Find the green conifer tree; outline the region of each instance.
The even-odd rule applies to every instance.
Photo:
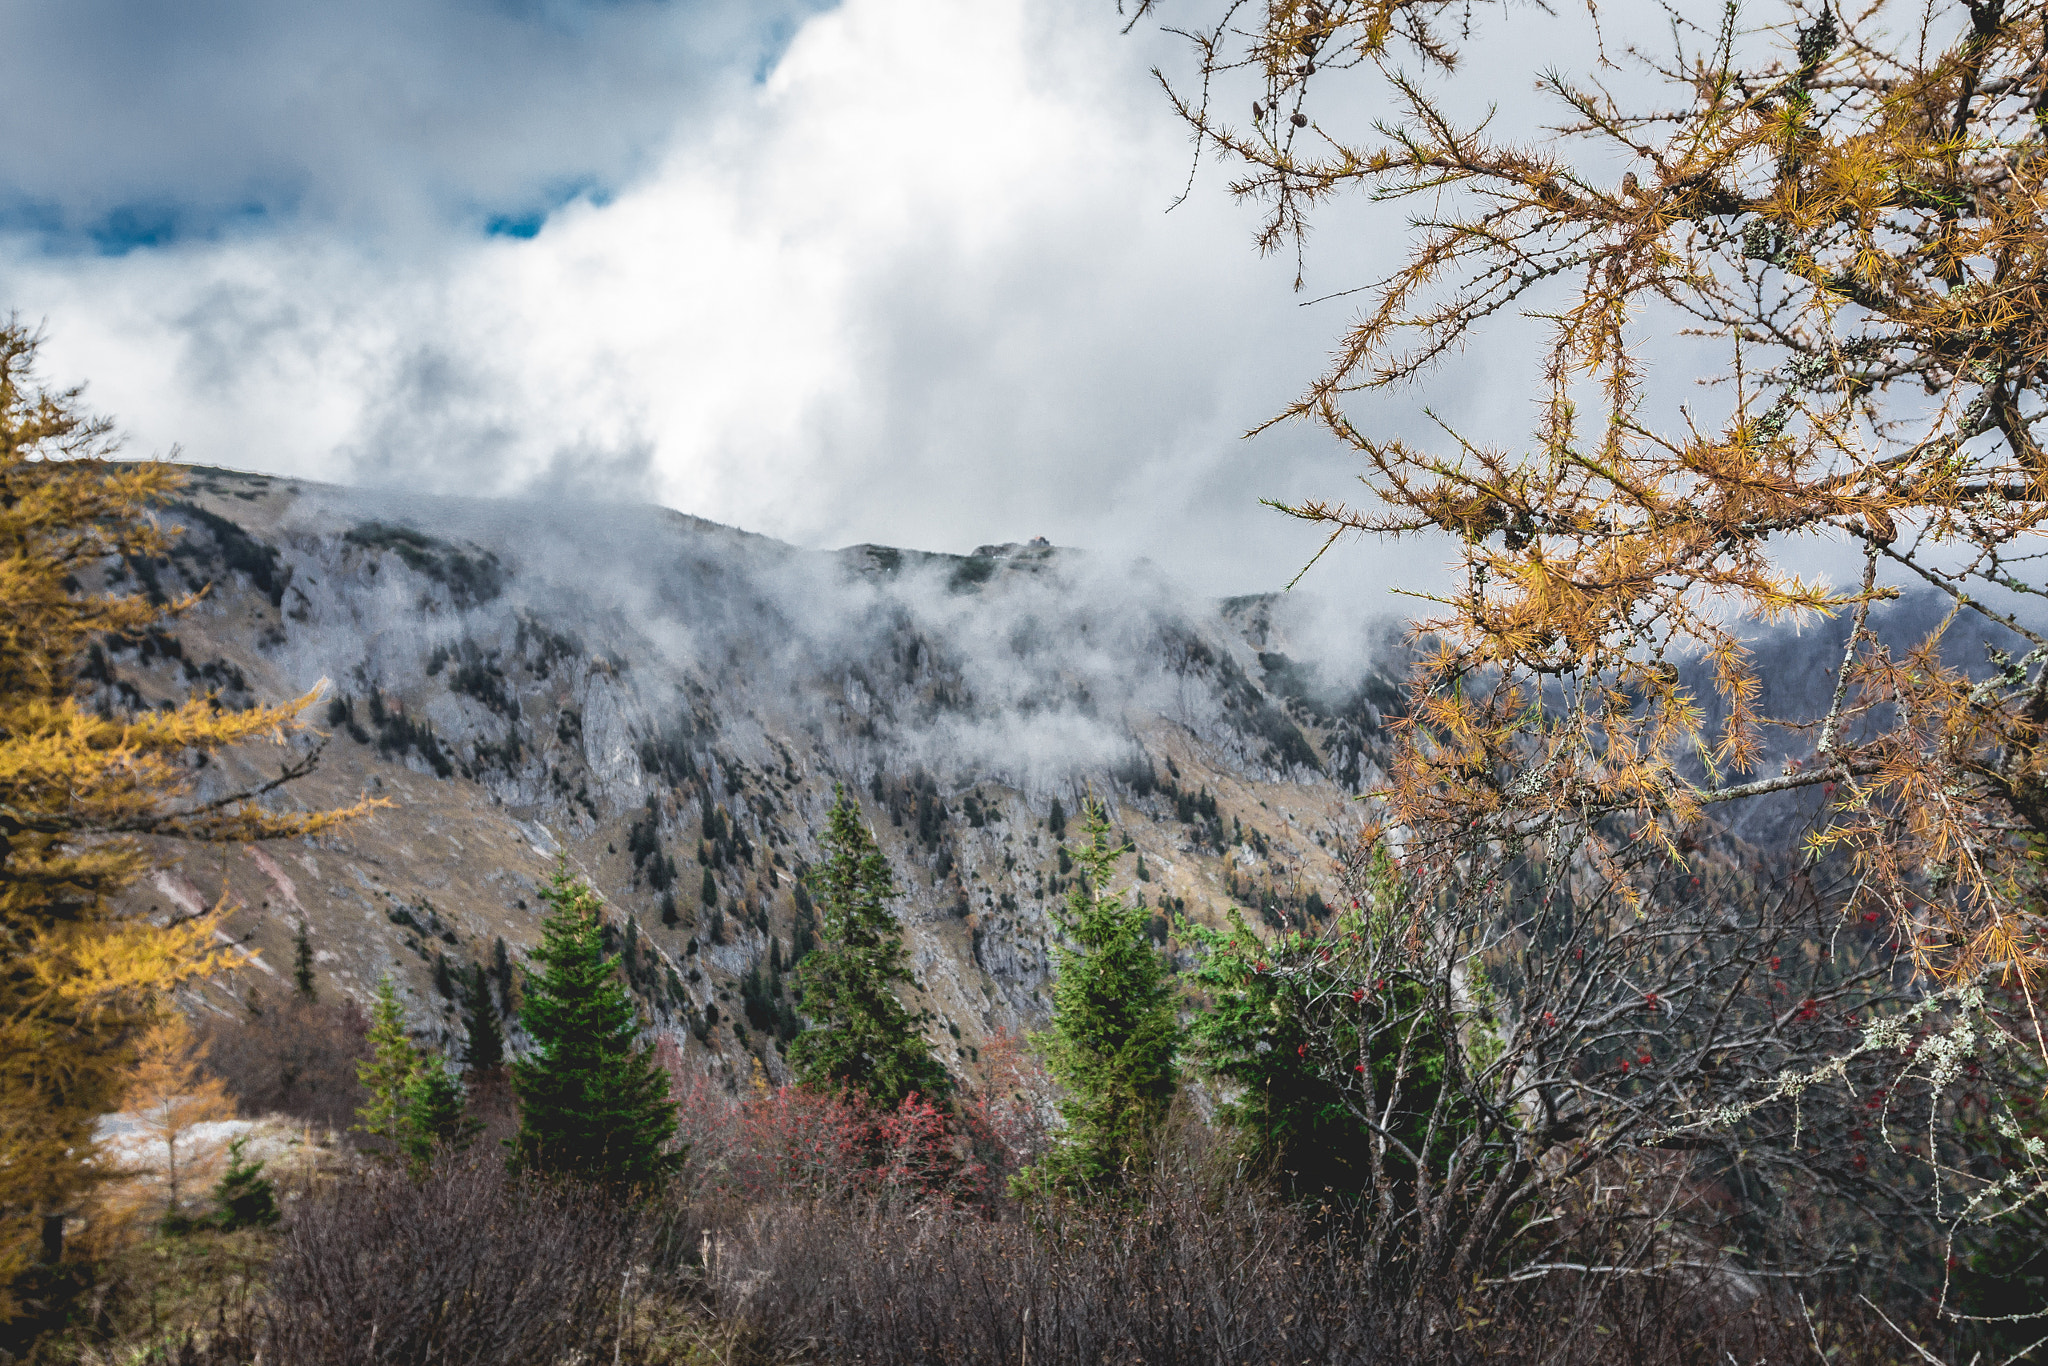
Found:
[[[293,976],[296,989],[303,999],[309,1002],[317,1001],[317,988],[314,970],[314,957],[306,921],[301,917],[296,930],[294,944],[294,969]]]
[[[1141,1175],[1151,1159],[1154,1139],[1176,1089],[1176,1054],[1179,1038],[1173,979],[1147,933],[1148,912],[1108,890],[1115,863],[1127,847],[1110,844],[1108,819],[1100,803],[1090,800],[1083,807],[1082,828],[1087,842],[1073,853],[1083,873],[1057,922],[1067,941],[1058,948],[1051,1028],[1039,1038],[1050,1070],[1066,1091],[1058,1106],[1065,1122],[1049,1154],[1020,1180],[1023,1188],[1106,1193]]]
[[[1332,1011],[1330,999],[1346,1000],[1336,978],[1266,972],[1268,961],[1307,958],[1316,937],[1298,930],[1262,939],[1234,909],[1225,930],[1211,929],[1182,917],[1175,933],[1203,955],[1191,978],[1210,1004],[1190,1025],[1190,1051],[1196,1064],[1231,1088],[1215,1116],[1246,1163],[1269,1173],[1292,1193],[1311,1199],[1354,1198],[1372,1189],[1368,1145],[1391,1136],[1380,1156],[1400,1198],[1415,1173],[1407,1154],[1431,1150],[1442,1159],[1471,1132],[1476,1118],[1467,1104],[1437,1105],[1446,1061],[1444,1022],[1432,1011],[1422,985],[1394,974]],[[1406,894],[1388,850],[1380,846],[1367,869],[1362,907],[1341,913],[1337,936],[1354,944],[1383,944],[1404,932],[1398,912]],[[1392,1096],[1399,1075],[1399,1103],[1384,1105],[1377,1132],[1357,1117],[1349,1074],[1369,1059],[1379,1096]]]
[[[502,1032],[483,966],[474,962],[464,976],[462,1004],[467,1031],[466,1066],[473,1071],[483,1071],[499,1067],[504,1059],[504,1044]]]
[[[357,1063],[357,1075],[368,1096],[359,1110],[355,1131],[383,1146],[386,1156],[403,1152],[409,1105],[407,1090],[421,1064],[421,1053],[407,1034],[405,1014],[389,974],[380,976],[367,1039],[371,1055]]]
[[[424,1059],[404,1090],[405,1112],[399,1147],[415,1174],[423,1171],[439,1149],[458,1151],[468,1146],[482,1125],[465,1113],[467,1096],[464,1090],[438,1056]]]
[[[267,1227],[277,1223],[280,1216],[274,1183],[264,1173],[265,1161],[247,1159],[244,1150],[249,1138],[245,1135],[231,1140],[228,1149],[228,1165],[212,1192],[216,1208],[214,1222],[222,1229],[228,1231],[251,1227]]]
[[[668,1150],[677,1124],[666,1077],[649,1049],[638,1046],[641,1021],[613,963],[605,959],[600,904],[593,890],[560,865],[541,898],[550,906],[534,958],[543,971],[527,979],[520,1019],[535,1048],[532,1055],[513,1064],[513,1081],[520,1108],[520,1128],[511,1145],[514,1169],[588,1180],[615,1187],[646,1189],[674,1171],[681,1158]]]
[[[935,1100],[950,1094],[951,1081],[920,1032],[934,1016],[903,1006],[892,985],[912,980],[898,924],[887,903],[897,894],[893,874],[855,803],[841,785],[821,844],[826,857],[809,875],[810,889],[822,918],[820,941],[796,969],[802,1009],[810,1024],[790,1045],[788,1059],[800,1082],[815,1089],[860,1092],[876,1107],[894,1108],[912,1093]]]

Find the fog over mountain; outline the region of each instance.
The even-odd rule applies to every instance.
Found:
[[[1219,917],[1235,903],[1277,927],[1337,896],[1333,854],[1363,822],[1352,796],[1376,778],[1385,722],[1396,701],[1391,628],[1302,598],[1200,599],[1149,567],[1043,543],[988,546],[966,557],[868,545],[818,553],[653,507],[425,498],[201,469],[164,519],[182,531],[170,556],[126,568],[152,593],[208,590],[171,631],[99,657],[93,676],[109,701],[146,705],[210,687],[229,705],[328,688],[312,715],[329,737],[319,768],[289,799],[325,804],[366,792],[392,804],[330,839],[165,867],[142,895],[192,905],[227,891],[241,902],[232,930],[259,958],[226,992],[261,991],[304,921],[331,986],[361,998],[384,971],[399,977],[423,1029],[454,1030],[448,971],[529,948],[538,931],[537,885],[562,856],[612,901],[649,1017],[714,1069],[752,1052],[779,1069],[760,981],[795,953],[806,908],[796,884],[839,784],[859,798],[903,880],[906,929],[951,1062],[969,1066],[990,1031],[1033,1023],[1046,1003],[1048,913],[1067,883],[1051,822],[1098,796],[1142,856],[1125,865],[1164,939],[1170,912]],[[210,780],[223,792],[276,760],[259,752],[221,766]]]
[[[1340,898],[1337,858],[1367,819],[1358,795],[1382,778],[1408,650],[1402,625],[1304,594],[1204,599],[1149,566],[1044,543],[986,546],[967,556],[871,545],[817,552],[651,506],[421,497],[199,468],[163,520],[180,530],[169,556],[116,569],[153,594],[206,590],[171,630],[95,655],[90,678],[108,704],[151,705],[210,688],[229,706],[325,690],[311,714],[327,741],[318,769],[284,799],[334,805],[366,793],[389,804],[332,837],[166,863],[138,894],[153,908],[234,898],[231,934],[256,954],[248,968],[204,996],[215,1010],[281,988],[294,934],[306,925],[326,988],[363,999],[386,971],[402,982],[416,1025],[453,1047],[460,1030],[450,981],[470,963],[511,964],[537,939],[540,886],[561,859],[606,895],[633,983],[655,1027],[676,1037],[696,1064],[736,1079],[754,1064],[780,1075],[777,1037],[795,1026],[783,970],[813,930],[799,880],[841,785],[861,803],[903,883],[899,906],[942,1056],[969,1070],[992,1033],[1034,1025],[1046,1010],[1052,912],[1070,881],[1055,824],[1096,796],[1137,852],[1122,871],[1166,943],[1173,914],[1218,922],[1235,908],[1274,930],[1320,914]],[[1845,624],[1758,633],[1768,706],[1809,713],[1828,696]],[[1772,845],[1796,837],[1812,793],[1728,813],[1741,840]],[[276,755],[258,750],[215,766],[209,790],[222,793],[273,770]],[[1904,641],[1932,625],[1931,606],[1907,602],[1886,629]],[[1972,629],[1953,642],[1968,663],[1996,641]]]

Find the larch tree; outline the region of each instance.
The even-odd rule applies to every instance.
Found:
[[[1448,1320],[1427,1289],[1562,1251],[1515,1240],[1526,1218],[1555,1230],[1588,1163],[1645,1174],[1677,1160],[1738,1165],[1776,1207],[1817,1216],[1743,1252],[1802,1276],[1883,1235],[1899,1276],[1941,1276],[1941,1241],[1959,1229],[1928,1192],[1986,1219],[2048,1188],[2039,1152],[1996,1177],[1944,1120],[1957,1079],[2048,1059],[2040,1023],[2048,844],[2048,652],[2041,533],[2048,528],[2048,7],[2036,0],[1763,0],[1750,4],[1524,7],[1478,0],[1138,0],[1191,41],[1192,69],[1160,78],[1198,145],[1265,214],[1257,245],[1298,256],[1319,213],[1346,195],[1395,214],[1407,255],[1383,278],[1340,282],[1331,296],[1355,311],[1327,368],[1269,422],[1310,421],[1357,456],[1364,496],[1275,503],[1328,536],[1420,537],[1453,560],[1449,588],[1416,585],[1418,657],[1373,824],[1346,860],[1347,892],[1362,900],[1370,860],[1391,848],[1407,895],[1402,933],[1325,937],[1261,961],[1307,1020],[1298,1046],[1371,1138],[1366,1184],[1409,1221],[1369,1236],[1418,1266],[1414,1334]],[[1462,350],[1488,339],[1527,357],[1527,428],[1463,430],[1435,406],[1402,423],[1398,405]],[[1417,1043],[1441,1064],[1424,1131],[1471,1124],[1454,1160],[1438,1162],[1385,1117],[1417,1097],[1416,1073],[1375,1067],[1395,1017],[1434,1022]],[[1774,702],[1753,646],[1764,626],[1828,624],[1827,687]],[[1779,864],[1744,863],[1716,830],[1723,817],[1788,794],[1813,816]],[[1523,50],[1540,116],[1502,112],[1499,58]],[[1857,1114],[1918,1107],[1921,1143],[1875,1140]],[[1563,65],[1536,29],[1583,21],[1585,45]],[[1423,1173],[1404,1206],[1390,1186],[1401,1167]],[[1491,70],[1474,80],[1463,58],[1484,43]],[[1810,571],[1821,546],[1838,581]]]
[[[168,1008],[140,1039],[134,1068],[121,1107],[137,1121],[162,1158],[167,1223],[182,1218],[181,1196],[194,1178],[189,1140],[194,1125],[233,1117],[234,1107],[221,1080],[204,1071],[204,1048],[182,1013]]]
[[[134,1056],[134,1043],[172,987],[225,965],[209,915],[147,918],[118,909],[115,898],[160,855],[144,850],[146,837],[226,842],[306,835],[330,826],[349,812],[279,814],[260,799],[311,768],[318,749],[289,748],[311,696],[278,706],[231,710],[204,696],[132,713],[83,705],[80,670],[94,642],[133,638],[184,606],[113,589],[109,568],[125,557],[157,556],[168,540],[150,513],[179,486],[180,471],[160,462],[117,462],[111,425],[82,409],[79,390],[44,388],[34,370],[39,337],[17,321],[0,322],[0,1319],[14,1311],[5,1289],[31,1262],[61,1257],[65,1223],[92,1182],[93,1119],[116,1106]],[[288,755],[275,779],[200,798],[194,756],[257,742],[285,747]]]
[[[797,966],[796,976],[806,1028],[789,1044],[789,1062],[802,1084],[818,1090],[856,1093],[878,1109],[894,1109],[913,1094],[937,1101],[951,1094],[950,1078],[921,1033],[932,1018],[930,1012],[908,1008],[897,994],[897,985],[913,983],[900,926],[889,904],[897,894],[893,872],[854,800],[841,785],[821,842],[823,860],[811,870],[808,888],[820,920],[818,945]]]
[[[1282,505],[1331,535],[1451,536],[1464,580],[1415,625],[1431,642],[1388,797],[1414,853],[1452,861],[1483,841],[1538,839],[1616,815],[1621,841],[1662,841],[1724,804],[1804,788],[1825,798],[1814,848],[1847,853],[1859,871],[1854,912],[1882,914],[1923,968],[1952,981],[1992,964],[2042,963],[2042,854],[2048,851],[2048,641],[2037,538],[2048,521],[2048,462],[2036,433],[2048,409],[2048,157],[2043,5],[2002,0],[1924,0],[1843,8],[1829,0],[1671,9],[1667,51],[1595,49],[1589,75],[1530,70],[1557,117],[1540,146],[1488,116],[1494,94],[1456,85],[1462,47],[1490,36],[1485,6],[1458,0],[1275,0],[1252,24],[1219,23],[1195,35],[1200,80],[1168,89],[1200,140],[1237,171],[1236,192],[1268,207],[1261,247],[1301,246],[1316,205],[1348,192],[1427,203],[1404,266],[1370,286],[1331,366],[1280,416],[1315,421],[1361,457],[1367,500]],[[1524,440],[1493,442],[1448,429],[1436,446],[1381,434],[1351,410],[1355,396],[1392,396],[1518,313],[1548,329],[1531,390],[1537,421]],[[1846,616],[1831,693],[1811,712],[1767,714],[1744,635],[1759,621]],[[1878,627],[1902,586],[1932,590],[1947,605],[1933,634],[1904,645],[1883,640]],[[2005,635],[2014,648],[1976,670],[1942,653],[1942,637],[1963,617]],[[1845,587],[1794,571],[1789,558],[1816,539],[1840,546],[1859,571]],[[1378,107],[1370,129],[1317,117],[1338,86]],[[1590,856],[1625,858],[1599,839]]]

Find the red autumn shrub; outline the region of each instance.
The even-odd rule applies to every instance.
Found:
[[[679,1138],[690,1146],[683,1177],[697,1192],[725,1194],[744,1201],[869,1199],[974,1204],[985,1202],[998,1186],[978,1150],[989,1148],[974,1114],[951,1111],[914,1094],[893,1110],[874,1110],[857,1094],[834,1096],[791,1086],[755,1086],[735,1096],[701,1074],[685,1075],[671,1062],[671,1093],[678,1100]]]

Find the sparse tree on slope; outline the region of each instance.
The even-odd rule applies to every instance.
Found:
[[[789,1060],[802,1083],[815,1089],[861,1093],[876,1108],[894,1109],[913,1093],[935,1101],[951,1093],[950,1079],[921,1034],[932,1014],[906,1008],[895,993],[895,985],[912,981],[899,925],[888,904],[897,893],[893,876],[857,806],[841,786],[821,845],[826,857],[810,874],[810,889],[821,919],[820,942],[795,971],[809,1027],[790,1045]]]
[[[422,1173],[440,1150],[459,1151],[468,1146],[482,1125],[466,1113],[467,1093],[442,1058],[427,1055],[404,1089],[404,1126],[398,1145],[414,1174]]]
[[[315,958],[306,921],[302,918],[297,927],[294,939],[294,965],[293,978],[296,991],[307,1003],[317,1001],[317,987],[314,968]]]
[[[439,1146],[464,1147],[480,1126],[463,1113],[467,1095],[450,1075],[443,1058],[419,1048],[409,1038],[403,1009],[389,975],[380,978],[368,1039],[372,1055],[358,1063],[358,1078],[369,1096],[359,1111],[358,1132],[382,1145],[380,1156],[403,1159],[416,1172],[423,1169]]]
[[[183,1014],[169,1008],[139,1041],[136,1066],[121,1104],[161,1148],[164,1165],[166,1203],[164,1213],[167,1224],[182,1217],[181,1196],[192,1175],[186,1168],[191,1156],[186,1148],[192,1129],[199,1124],[232,1117],[235,1110],[220,1079],[206,1074],[201,1065],[204,1049]]]
[[[639,1046],[641,1020],[613,962],[604,955],[600,904],[594,892],[562,866],[540,896],[550,907],[534,957],[543,971],[527,979],[520,1019],[535,1048],[531,1056],[513,1063],[513,1081],[522,1120],[511,1151],[515,1169],[542,1175],[571,1177],[626,1189],[646,1189],[671,1174],[681,1159],[669,1149],[677,1126],[666,1077],[650,1049]]]

